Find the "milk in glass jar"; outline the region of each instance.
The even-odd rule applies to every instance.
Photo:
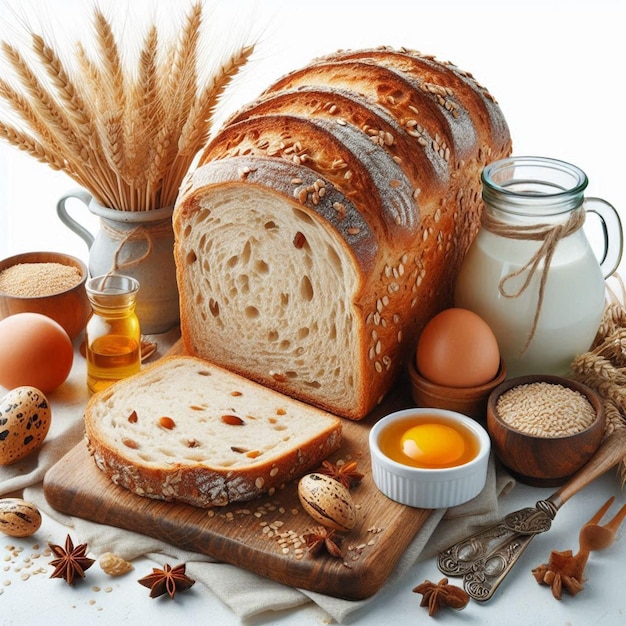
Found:
[[[562,375],[567,373],[574,357],[588,350],[597,332],[605,304],[605,278],[614,272],[621,260],[623,235],[619,215],[610,204],[597,198],[584,198],[584,192],[589,182],[585,173],[575,166],[558,160],[538,157],[512,157],[489,164],[482,173],[484,209],[481,227],[460,269],[455,290],[455,305],[476,312],[489,324],[496,336],[509,377],[542,373]],[[598,254],[592,249],[583,227],[586,216],[591,213],[598,215],[605,246]]]

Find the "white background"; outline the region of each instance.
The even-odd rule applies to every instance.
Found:
[[[222,0],[209,18],[212,31],[232,36],[234,40],[261,34],[255,60],[223,104],[218,120],[262,91],[275,78],[335,49],[386,45],[411,47],[449,61],[473,73],[496,97],[509,124],[516,153],[556,157],[574,163],[586,171],[590,180],[588,195],[600,195],[615,205],[623,216],[626,209],[624,182],[626,127],[623,120],[626,43],[624,3],[617,0],[527,0],[520,2],[477,0],[367,0],[263,1]],[[61,250],[86,259],[86,245],[58,221],[55,210],[56,198],[74,186],[73,181],[0,141],[0,258],[28,250]],[[0,0],[0,34],[5,40],[15,36],[13,9],[20,17],[33,8],[38,17],[30,22],[36,28],[55,33],[60,45],[89,40],[90,1],[66,0],[62,3],[39,0]],[[132,4],[134,23],[143,24],[164,8],[180,14],[188,4],[180,1],[136,0]],[[96,225],[81,205],[73,211],[91,227]],[[126,0],[100,0],[105,10],[126,4]],[[214,56],[208,48],[205,59],[208,65]]]

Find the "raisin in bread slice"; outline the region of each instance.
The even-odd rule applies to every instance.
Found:
[[[161,360],[137,375],[119,382],[91,398],[85,411],[85,428],[88,447],[98,467],[115,483],[141,496],[157,499],[185,502],[198,507],[224,506],[232,502],[247,501],[277,488],[319,465],[324,458],[339,447],[341,440],[341,423],[337,417],[299,402],[196,358],[185,356],[173,356]]]

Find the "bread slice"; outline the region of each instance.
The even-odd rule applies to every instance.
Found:
[[[181,244],[175,249],[182,311],[186,311],[180,324],[187,353],[201,356],[219,351],[215,357],[234,371],[270,387],[292,389],[296,385],[324,410],[341,406],[345,415],[360,415],[367,408],[369,392],[366,378],[352,374],[371,367],[371,362],[358,345],[363,332],[354,332],[355,325],[362,324],[359,312],[354,310],[353,301],[363,290],[363,276],[374,274],[378,245],[368,225],[350,201],[328,182],[314,190],[319,179],[315,172],[280,159],[242,157],[216,161],[198,169],[193,179],[194,189],[220,188],[219,200],[210,207],[190,200],[180,209],[176,226]],[[293,196],[307,190],[299,200]],[[370,309],[375,311],[375,302],[369,302]],[[189,197],[202,198],[201,192]]]
[[[116,484],[144,497],[185,502],[198,507],[224,506],[232,502],[247,501],[278,488],[320,464],[322,460],[339,447],[341,442],[341,421],[335,416],[287,397],[197,358],[185,356],[174,356],[164,358],[137,375],[119,382],[91,398],[84,413],[87,444],[97,466]]]

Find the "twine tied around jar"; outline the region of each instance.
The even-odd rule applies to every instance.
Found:
[[[154,240],[168,235],[171,231],[171,221],[165,220],[161,223],[157,223],[148,227],[140,225],[128,231],[116,228],[111,224],[103,220],[101,226],[111,240],[118,243],[113,255],[112,266],[107,274],[112,274],[119,270],[123,270],[138,264],[149,258],[152,252]],[[143,255],[135,258],[131,258],[124,262],[120,262],[119,255],[126,244],[130,242],[142,240],[146,242],[147,248]]]
[[[521,352],[521,356],[526,352],[535,334],[544,298],[545,286],[551,261],[559,241],[578,230],[583,224],[585,220],[585,208],[581,206],[571,212],[566,222],[558,224],[545,224],[513,225],[499,220],[487,211],[483,211],[482,218],[482,227],[496,235],[510,239],[536,241],[543,242],[533,256],[520,268],[504,276],[500,281],[498,286],[499,292],[504,298],[517,298],[528,288],[536,272],[541,271],[538,298],[532,326],[525,344]],[[513,292],[507,292],[506,283],[525,273],[526,277],[520,288]],[[543,260],[543,270],[538,269]]]

